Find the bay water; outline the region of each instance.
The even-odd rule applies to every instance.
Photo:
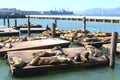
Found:
[[[116,68],[112,69],[108,66],[98,67],[77,67],[68,69],[54,70],[50,70],[47,74],[36,76],[32,76],[28,77],[18,78],[12,77],[9,66],[7,62],[7,60],[0,60],[0,80],[120,80],[120,75],[119,77],[120,71],[120,56],[119,56],[117,57],[116,58],[115,67]],[[120,36],[120,24],[116,23],[108,23],[92,22],[87,22],[87,30],[91,31],[92,32],[98,31],[109,32],[118,32]],[[57,20],[57,25],[58,29],[65,30],[76,29],[74,30],[78,29],[82,29],[82,22],[80,21],[73,21],[61,20]],[[51,27],[53,22],[54,22],[54,20],[42,19],[32,19],[30,20],[32,24],[39,24],[43,26],[44,27],[46,27],[47,24],[50,28]],[[17,21],[18,25],[24,24],[27,24],[27,18],[21,18],[17,19],[18,23]],[[14,19],[10,19],[10,25],[13,26],[14,26]],[[1,18],[0,20],[0,26],[4,25],[3,24],[3,20]],[[6,27],[7,25],[7,19],[6,21]]]

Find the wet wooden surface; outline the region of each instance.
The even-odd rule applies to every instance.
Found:
[[[0,49],[0,53],[8,51],[22,50],[38,49],[42,49],[45,48],[43,49],[51,48],[55,46],[59,45],[63,47],[68,47],[70,43],[70,41],[68,41],[56,38],[49,38],[41,40],[27,41],[15,43],[12,43],[12,48],[6,48],[4,47]]]

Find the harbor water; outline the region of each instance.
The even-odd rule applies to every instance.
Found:
[[[50,70],[50,71],[46,73],[48,74],[43,74],[35,76],[25,77],[20,78],[12,77],[9,66],[7,62],[7,60],[1,60],[0,58],[0,80],[120,80],[120,75],[119,77],[120,71],[120,56],[117,56],[116,58],[115,67],[116,68],[112,69],[108,66],[96,67],[78,67],[66,69],[54,70]],[[98,31],[109,32],[114,32],[114,31],[119,33],[120,36],[120,24],[107,23],[93,22],[87,22],[87,30],[91,31],[92,32]],[[59,20],[58,19],[57,24],[58,29],[65,30],[76,29],[74,30],[78,29],[82,29],[82,22],[80,21],[71,21],[63,20]],[[40,19],[32,19],[30,20],[32,24],[39,24],[43,26],[44,27],[46,27],[47,24],[50,28],[51,27],[53,22],[54,22],[54,20]],[[23,18],[21,19],[17,19],[18,23],[18,25],[23,24],[27,24],[27,18]],[[13,26],[14,26],[14,19],[10,19],[10,25]],[[3,23],[3,21],[1,18],[0,20],[0,24],[2,27]],[[6,21],[6,27],[7,25],[7,19]],[[72,45],[73,47],[77,45]]]

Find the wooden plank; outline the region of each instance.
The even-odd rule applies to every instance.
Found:
[[[4,47],[0,49],[0,53],[3,53],[9,51],[22,50],[36,49],[44,49],[51,48],[55,46],[59,45],[63,47],[68,47],[70,43],[70,41],[68,41],[56,38],[49,38],[41,40],[27,41],[15,43],[11,43],[13,47],[11,48],[6,48]]]
[[[32,54],[33,52],[44,51],[48,51],[49,53],[50,49],[44,49],[42,50],[30,50],[24,51],[26,50],[22,51],[9,51],[8,54],[8,61],[10,65],[12,74],[15,76],[15,75],[20,74],[21,76],[21,73],[25,73],[23,74],[27,73],[28,75],[28,71],[30,74],[30,72],[34,73],[34,71],[46,70],[55,69],[63,68],[77,66],[88,66],[103,65],[108,64],[108,61],[102,58],[94,58],[98,61],[94,62],[86,62],[88,63],[80,62],[76,62],[73,64],[66,64],[52,65],[46,65],[36,66],[26,65],[25,67],[16,69],[12,67],[12,65],[10,63],[11,58],[14,57],[21,57],[25,63],[29,63],[33,57]],[[84,49],[83,47],[79,48],[63,48],[64,53],[67,54],[69,55],[67,56],[73,56],[77,53],[79,53],[77,52],[81,53],[85,50]]]

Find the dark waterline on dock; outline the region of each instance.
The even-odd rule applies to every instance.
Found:
[[[120,57],[118,58],[117,59],[115,64],[115,68],[114,69],[110,69],[107,65],[107,67],[102,66],[104,67],[98,67],[94,68],[96,67],[85,68],[81,67],[66,69],[56,70],[52,70],[47,73],[48,74],[36,76],[32,77],[18,78],[12,77],[11,72],[10,74],[9,66],[6,61],[7,60],[0,60],[0,80],[97,80],[95,79],[100,80],[119,80],[120,78],[119,73],[120,75]],[[115,31],[119,33],[120,36],[120,24],[105,23],[87,22],[87,30],[94,32],[97,31],[111,32]],[[66,29],[64,30],[73,29],[82,29],[82,22],[80,21],[70,21],[62,20],[58,20],[57,24],[59,29]],[[53,20],[37,19],[31,19],[31,23],[34,24],[40,24],[44,27],[46,27],[47,23],[48,24],[50,28],[51,27],[53,22],[55,21]],[[18,24],[27,24],[27,18],[23,18],[25,19],[16,19],[18,20]],[[14,19],[10,19],[10,25],[14,25]],[[3,21],[4,20],[0,19],[0,25],[3,25]],[[7,27],[7,24],[6,25]]]

